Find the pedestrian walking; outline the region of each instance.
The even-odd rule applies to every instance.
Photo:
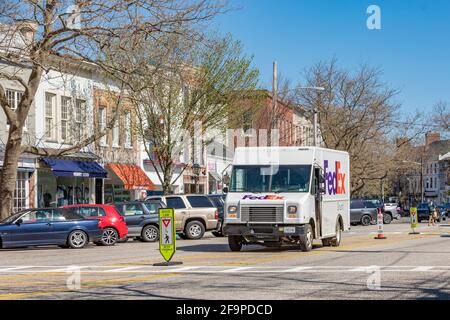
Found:
[[[428,226],[433,225],[431,226],[436,226],[436,224],[438,217],[439,213],[439,209],[437,207],[433,209],[430,208],[429,213],[429,221]]]

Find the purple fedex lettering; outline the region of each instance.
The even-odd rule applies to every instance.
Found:
[[[335,172],[331,172],[327,169],[329,169],[329,161],[325,159],[324,164],[324,175],[327,186],[326,189],[328,190],[328,194],[331,195],[341,194],[345,194],[345,178],[346,174],[340,172],[341,166],[341,165],[340,161],[336,161],[335,164]]]

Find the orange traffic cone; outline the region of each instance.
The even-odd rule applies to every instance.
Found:
[[[383,214],[381,208],[378,208],[377,218],[378,232],[377,236],[373,239],[386,239],[388,238],[384,235],[383,224]]]

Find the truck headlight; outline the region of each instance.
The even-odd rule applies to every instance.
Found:
[[[288,206],[287,210],[289,220],[290,219],[294,219],[298,218],[297,214],[297,210],[298,210],[297,206]]]
[[[297,212],[297,206],[288,206],[288,214],[296,214]]]
[[[229,206],[228,209],[228,217],[233,219],[237,218],[237,206]]]

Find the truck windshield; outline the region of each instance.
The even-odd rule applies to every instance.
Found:
[[[255,193],[268,192],[280,193],[285,192],[309,192],[310,179],[311,169],[311,165],[287,165],[273,166],[249,165],[247,166],[235,166],[233,167],[230,192],[251,192]]]

